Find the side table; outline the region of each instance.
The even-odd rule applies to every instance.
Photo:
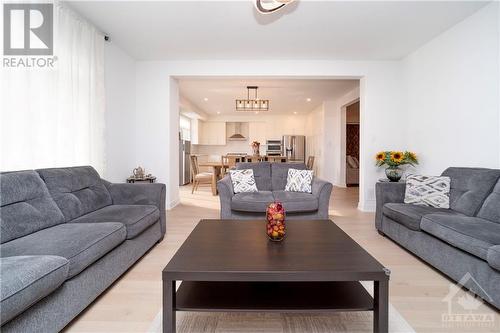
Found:
[[[150,183],[155,183],[156,179],[156,177],[152,176],[148,177],[141,178],[131,177],[127,178],[127,183],[145,183],[143,182]]]

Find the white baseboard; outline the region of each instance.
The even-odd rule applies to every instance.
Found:
[[[364,202],[359,201],[361,202],[358,203],[358,210],[365,212],[375,212],[376,210],[376,201],[374,200],[368,200]]]
[[[180,199],[178,198],[174,200],[173,200],[168,203],[167,204],[167,210],[170,210],[177,206],[180,202]]]

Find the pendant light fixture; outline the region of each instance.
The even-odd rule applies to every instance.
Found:
[[[258,86],[247,86],[247,99],[236,99],[236,111],[269,111],[269,100],[263,100],[258,98]],[[252,100],[250,97],[250,91],[254,91],[254,97]]]

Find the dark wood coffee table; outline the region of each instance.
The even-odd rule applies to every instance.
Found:
[[[388,301],[389,271],[330,220],[309,221],[287,221],[287,236],[282,242],[270,242],[265,232],[265,221],[201,220],[162,272],[163,284],[163,332],[176,332],[176,311],[212,311],[228,312],[233,311],[296,312],[361,311],[374,311],[374,332],[388,332]],[[365,289],[359,281],[374,281],[374,298]],[[182,282],[176,293],[176,281]]]

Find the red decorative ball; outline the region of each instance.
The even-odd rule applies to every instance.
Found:
[[[266,218],[267,222],[266,227],[266,232],[271,241],[281,241],[285,236],[286,232],[285,215],[285,211],[281,202],[275,202],[268,205],[266,212]]]

